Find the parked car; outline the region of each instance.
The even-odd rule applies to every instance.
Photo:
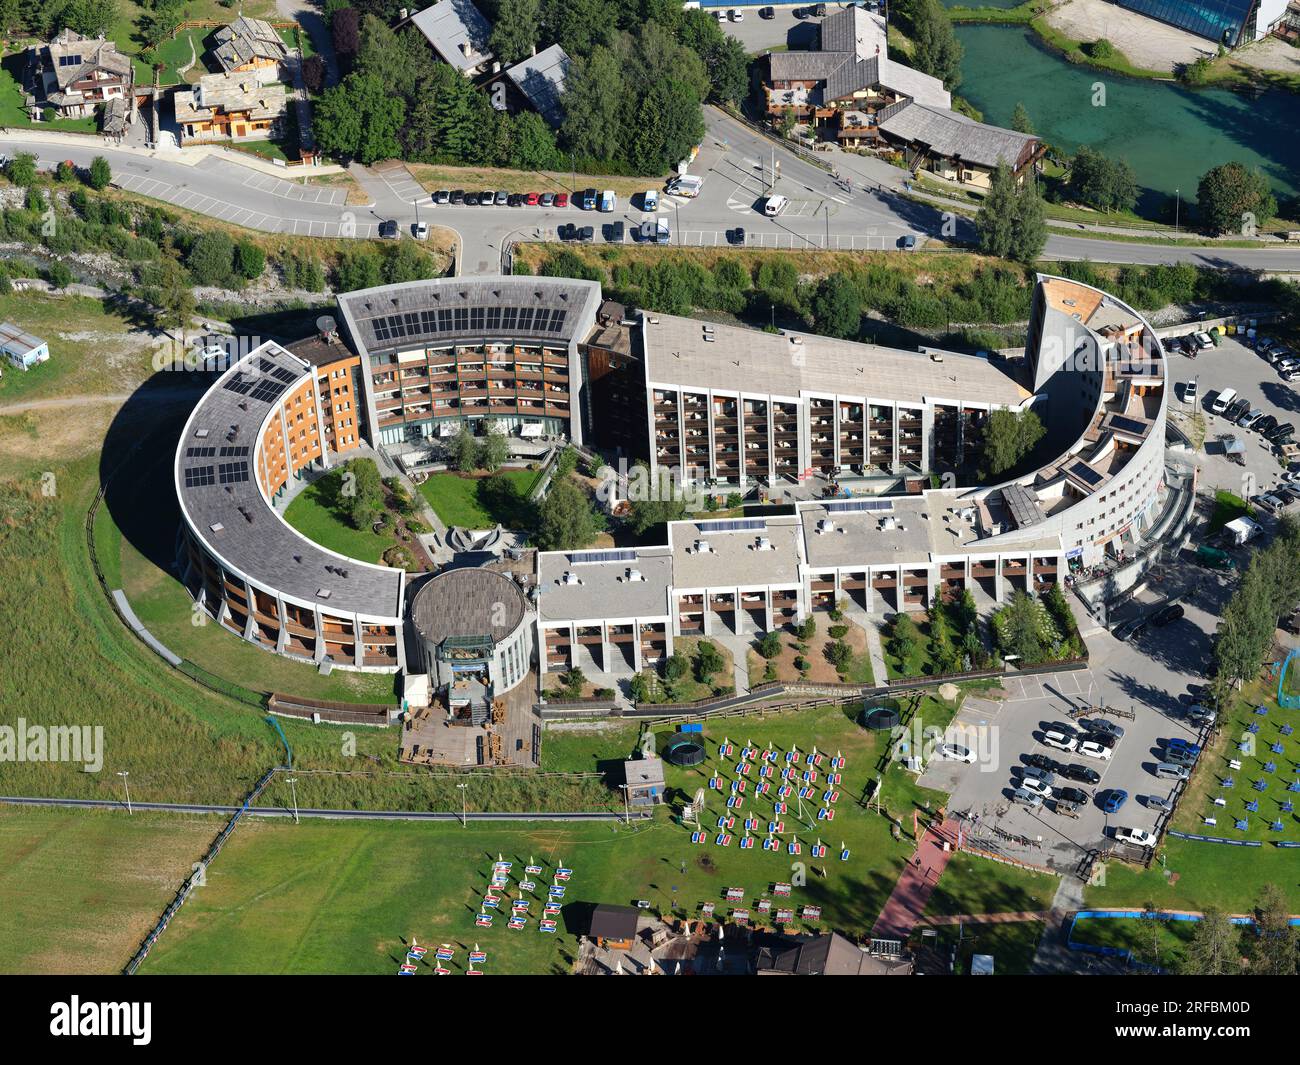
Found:
[[[1200,754],[1203,750],[1200,746],[1189,741],[1181,737],[1174,737],[1164,741],[1163,745],[1166,751],[1181,750],[1187,751],[1195,756]]]
[[[555,194],[551,192],[546,192],[541,194],[540,203],[541,207],[549,208],[553,206],[555,201]]]
[[[1294,433],[1295,428],[1294,423],[1287,422],[1279,425],[1266,435],[1269,441],[1276,444],[1284,438]]]
[[[579,230],[577,238],[580,242],[591,243],[594,239],[594,226],[584,226]]]
[[[617,221],[606,227],[607,238],[608,242],[615,243],[622,243],[625,238],[625,226],[623,221]]]
[[[759,9],[758,14],[761,19],[774,19],[776,13],[774,7],[764,7]]]
[[[1300,379],[1300,367],[1283,370],[1279,372],[1280,378],[1288,383]]]
[[[1194,767],[1197,759],[1197,755],[1185,749],[1167,749],[1164,753],[1164,757],[1167,762],[1190,769]]]
[[[554,205],[557,208],[567,208],[569,205],[569,194],[565,192],[561,192],[556,194]]]
[[[1037,809],[1042,807],[1044,798],[1040,795],[1023,788],[1015,788],[1011,797],[1011,801],[1015,803],[1031,809]]]
[[[657,210],[658,206],[658,191],[654,189],[649,189],[642,193],[642,210],[645,212],[653,212]]]
[[[499,190],[495,193],[493,203],[497,206],[508,205],[509,196],[509,192],[505,190]]]
[[[742,22],[744,17],[743,11],[736,9],[732,9],[727,13],[731,22]]]
[[[1242,418],[1251,410],[1251,404],[1247,399],[1239,398],[1226,408],[1223,414],[1225,420],[1235,423],[1239,423]]]
[[[1158,841],[1157,836],[1149,830],[1125,827],[1116,827],[1113,831],[1113,835],[1116,840],[1144,847],[1154,847]]]
[[[1081,805],[1087,802],[1089,798],[1089,794],[1081,789],[1066,786],[1054,789],[1053,799],[1058,803],[1068,803],[1072,805]]]
[[[380,237],[387,239],[398,239],[400,235],[398,224],[396,220],[389,219],[383,221],[379,224],[378,231]]]
[[[1125,642],[1137,635],[1146,625],[1146,617],[1138,617],[1118,625],[1112,632],[1113,637],[1120,642]]]
[[[1215,710],[1202,704],[1194,703],[1187,707],[1186,716],[1190,722],[1200,725],[1212,724],[1215,720],[1217,715]]]
[[[1048,784],[1035,778],[1029,777],[1020,779],[1020,787],[1016,790],[1025,791],[1046,798],[1052,797],[1052,787]]]
[[[1187,766],[1167,761],[1163,761],[1156,764],[1154,770],[1156,776],[1163,779],[1180,780],[1187,780],[1190,775],[1190,770]]]
[[[582,191],[578,196],[578,206],[583,210],[593,210],[597,207],[598,191],[593,188],[589,188]]]
[[[897,246],[902,250],[914,250],[917,244],[916,237],[912,234],[905,234],[898,239]]]
[[[1267,436],[1268,433],[1278,426],[1277,418],[1270,414],[1266,414],[1263,418],[1259,419],[1252,427],[1253,430],[1262,436]]]
[[[1100,780],[1100,773],[1093,768],[1077,763],[1059,765],[1056,771],[1061,777],[1089,785],[1096,785]]]
[[[1152,795],[1148,795],[1142,801],[1147,808],[1167,812],[1173,810],[1173,803],[1168,799],[1160,796]]]
[[[1152,624],[1158,627],[1163,627],[1183,618],[1185,614],[1184,606],[1177,604],[1168,604],[1155,613],[1151,620]]]
[[[719,9],[715,11],[714,16],[717,22],[724,23],[727,21],[727,16],[725,11]]]
[[[429,224],[420,220],[412,225],[412,236],[418,240],[424,240],[428,238],[429,234]]]
[[[479,205],[484,206],[490,206],[495,204],[497,194],[495,190],[487,190],[480,193],[479,198]]]
[[[735,227],[727,232],[727,238],[729,243],[737,246],[744,245],[746,241],[746,233],[744,227]]]
[[[457,189],[452,191],[450,194],[449,199],[450,204],[455,205],[464,205],[466,194],[464,190]]]
[[[1199,331],[1192,335],[1196,343],[1200,348],[1205,349],[1215,346],[1215,341],[1210,333],[1203,331]]]
[[[522,206],[524,199],[523,195],[518,193],[511,193],[507,199],[507,205],[510,207],[515,207]]]
[[[968,764],[975,763],[975,755],[969,748],[956,744],[941,743],[935,749],[936,757],[945,760],[957,761]]]
[[[540,205],[541,198],[540,194],[536,192],[530,192],[525,194],[525,205],[529,207],[536,207]]]
[[[1111,756],[1111,749],[1093,739],[1089,739],[1078,744],[1076,750],[1080,755],[1108,762]]]
[[[1028,780],[1035,780],[1050,787],[1055,784],[1055,774],[1049,770],[1029,766],[1023,768],[1021,772],[1022,783]]]
[[[449,202],[451,194],[449,190],[437,190],[432,197],[432,202],[435,204],[446,204]]]
[[[1102,809],[1107,814],[1113,814],[1118,812],[1124,805],[1128,798],[1128,793],[1122,789],[1110,789],[1106,794],[1102,802]]]
[[[1282,508],[1282,502],[1276,497],[1270,494],[1259,494],[1250,497],[1249,502],[1260,509],[1271,515],[1277,514]]]
[[[1023,756],[1023,760],[1026,765],[1035,768],[1052,772],[1056,772],[1058,768],[1058,764],[1055,760],[1048,756],[1040,753],[1034,753]]]
[[[1077,736],[1058,729],[1049,729],[1043,733],[1042,741],[1044,745],[1063,751],[1075,751],[1079,744]]]
[[[1078,721],[1080,725],[1091,734],[1105,735],[1112,736],[1116,739],[1122,738],[1125,733],[1124,728],[1105,718],[1091,718]]]
[[[1257,421],[1262,418],[1265,412],[1259,408],[1254,408],[1249,410],[1236,419],[1236,424],[1240,427],[1248,429]]]
[[[1183,399],[1184,403],[1193,404],[1196,402],[1198,394],[1198,379],[1194,378],[1183,384],[1182,389]]]
[[[571,241],[577,239],[578,231],[578,227],[570,222],[557,226],[557,236],[560,241]]]

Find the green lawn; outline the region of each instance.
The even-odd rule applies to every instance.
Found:
[[[1207,533],[1212,534],[1223,528],[1227,523],[1239,517],[1251,515],[1253,509],[1248,502],[1235,494],[1226,490],[1215,490],[1215,504],[1208,526]]]
[[[948,958],[955,947],[957,952],[955,975],[969,975],[973,956],[977,954],[991,954],[994,959],[994,975],[1025,975],[1029,973],[1040,941],[1046,926],[1043,921],[1030,921],[1000,924],[966,924],[960,927],[945,925],[932,929],[937,933],[935,937],[922,936],[919,925],[909,942],[914,949],[924,944],[941,951],[944,958]]]
[[[920,633],[920,637],[914,645],[905,662],[900,660],[893,650],[889,633],[882,631],[882,651],[889,679],[923,676],[932,672],[933,668],[929,650],[929,622],[920,620],[916,626]]]
[[[66,132],[94,133],[98,128],[98,117],[78,119],[57,119],[35,123],[30,120],[23,105],[23,94],[21,90],[21,70],[26,61],[26,52],[20,52],[4,58],[0,65],[0,125],[19,128],[34,127]]]
[[[802,927],[843,929],[861,935],[872,925],[912,847],[910,839],[891,840],[888,820],[858,805],[886,739],[856,726],[846,708],[831,707],[706,726],[707,763],[702,768],[666,770],[672,798],[707,787],[707,774],[725,768],[717,753],[725,733],[736,743],[772,744],[843,753],[848,758],[833,824],[814,820],[812,803],[804,802],[805,821],[823,830],[798,824],[797,802],[791,800],[784,841],[798,835],[802,855],[739,849],[740,822],[750,810],[766,821],[772,801],[753,795],[740,813],[731,847],[714,846],[715,823],[723,808],[719,792],[707,791],[705,823],[710,842],[692,846],[688,831],[661,808],[651,827],[496,825],[487,826],[419,825],[252,824],[239,830],[209,873],[209,885],[179,916],[147,964],[148,971],[394,972],[403,936],[457,943],[462,964],[466,946],[477,942],[490,953],[489,972],[545,972],[564,963],[583,927],[579,903],[650,901],[654,908],[695,914],[706,900],[726,914],[725,888],[741,887],[750,906],[778,881],[799,881],[798,863],[805,863],[807,884],[794,887],[793,903],[822,906],[822,922]],[[523,932],[475,928],[473,917],[493,859],[499,852],[522,866],[531,857],[575,869],[559,937],[541,936],[534,922]],[[596,742],[571,742],[553,761],[587,769],[627,756],[630,733],[621,729]],[[917,793],[903,769],[886,771],[886,806],[903,817],[910,834],[910,804]],[[826,859],[812,859],[809,846],[820,836],[831,850]],[[838,860],[841,843],[852,851],[848,862]]]
[[[537,471],[522,469],[505,469],[486,477],[473,477],[452,473],[435,473],[419,486],[421,492],[440,519],[448,526],[456,526],[479,530],[492,527],[499,523],[508,528],[530,528],[533,522],[533,509],[526,497],[538,478]]]
[[[1300,758],[1300,736],[1282,737],[1280,725],[1295,722],[1295,712],[1279,710],[1272,697],[1276,686],[1261,681],[1247,686],[1228,711],[1217,739],[1202,756],[1171,827],[1184,832],[1263,842],[1262,848],[1246,848],[1167,837],[1158,859],[1147,872],[1112,863],[1105,869],[1105,882],[1086,889],[1089,906],[1117,908],[1143,906],[1148,900],[1160,907],[1198,911],[1215,904],[1234,914],[1249,911],[1264,884],[1274,883],[1284,891],[1294,912],[1300,912],[1300,883],[1296,875],[1296,850],[1272,847],[1273,840],[1300,841],[1300,818],[1279,811],[1283,799],[1300,799],[1300,795],[1284,790],[1294,776],[1294,761]],[[1253,790],[1252,780],[1267,779],[1270,787],[1262,794]],[[1253,752],[1237,751],[1237,744],[1248,737],[1255,743]],[[1229,770],[1227,760],[1232,756],[1243,762],[1241,771]],[[1268,823],[1279,818],[1285,826],[1281,833],[1272,832]],[[1268,759],[1277,762],[1277,771],[1270,775],[1262,769]],[[1249,827],[1244,831],[1235,830],[1234,819],[1245,818]],[[1268,705],[1269,715],[1257,716],[1252,710],[1257,705]],[[1246,801],[1259,800],[1259,812],[1246,811]],[[1284,743],[1281,756],[1270,751],[1272,742]],[[1215,807],[1212,800],[1219,795],[1227,800],[1226,807]],[[1216,827],[1202,824],[1205,815],[1217,817]],[[1254,737],[1246,731],[1252,723],[1260,726]],[[1230,789],[1221,785],[1229,776],[1236,782]]]
[[[1194,934],[1195,923],[1190,921],[1166,921],[1154,918],[1090,918],[1075,922],[1072,938],[1074,942],[1131,950],[1134,961],[1176,971],[1181,963],[1186,946]]]
[[[952,916],[1048,910],[1060,882],[1058,877],[1025,870],[963,853],[953,855],[924,912],[928,916]]]
[[[219,830],[222,818],[100,811],[0,808],[0,972],[32,974],[117,973],[125,964]]]
[[[288,524],[316,543],[340,554],[370,563],[377,563],[386,551],[396,543],[391,531],[376,533],[371,529],[357,529],[350,525],[337,508],[332,492],[334,478],[323,478],[302,490],[282,513]]]

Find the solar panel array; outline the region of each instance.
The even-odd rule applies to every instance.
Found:
[[[417,339],[442,334],[458,335],[492,333],[562,333],[567,316],[567,310],[538,307],[489,306],[485,307],[463,307],[430,309],[375,317],[365,320],[374,331],[376,340],[381,343],[406,339]]]
[[[185,470],[185,484],[187,488],[207,486],[215,483],[215,467],[211,465],[190,467]]]
[[[761,531],[766,529],[767,524],[765,519],[720,519],[718,520],[704,521],[697,523],[697,527],[700,532]]]
[[[1112,415],[1109,420],[1109,424],[1115,428],[1134,435],[1144,435],[1148,427],[1148,423],[1129,417],[1121,415]]]
[[[618,562],[634,562],[638,559],[636,550],[618,549],[602,550],[584,551],[571,553],[567,556],[570,564]]]
[[[229,484],[243,483],[249,480],[248,462],[229,462],[220,464],[218,469],[219,483],[224,485]]]
[[[233,377],[225,383],[225,388],[240,395],[247,395],[254,401],[270,404],[286,391],[288,384],[263,377],[248,376],[242,373]]]
[[[856,500],[831,501],[824,504],[824,509],[829,513],[878,512],[884,512],[893,510],[892,500],[868,499]]]

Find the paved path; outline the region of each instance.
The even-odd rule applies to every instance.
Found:
[[[1045,928],[1030,969],[1032,974],[1058,974],[1084,971],[1084,963],[1076,953],[1069,950],[1065,942],[1065,930],[1071,915],[1084,907],[1084,883],[1074,876],[1064,875],[1055,895]]]
[[[1046,921],[1052,917],[1053,911],[1021,911],[981,914],[972,914],[926,917],[921,923],[930,926],[951,926],[961,924],[971,924],[988,925],[1022,923],[1030,921]]]
[[[879,628],[874,619],[864,615],[856,619],[863,628],[865,633],[867,649],[871,663],[874,681],[876,685],[883,685],[887,683],[888,673]]]
[[[872,937],[906,941],[921,918],[930,897],[955,849],[944,850],[944,841],[956,839],[957,827],[954,822],[946,821],[938,830],[928,829],[923,833],[915,854],[903,872],[873,928]]]

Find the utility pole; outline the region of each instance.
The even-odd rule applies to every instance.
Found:
[[[829,250],[829,201],[823,204],[824,210],[826,226],[826,242],[824,246],[825,250]]]
[[[680,246],[682,243],[682,234],[680,226],[680,204],[674,202],[677,233],[677,242]]]
[[[467,786],[465,783],[461,783],[456,786],[460,790],[462,797],[462,827],[467,829],[467,816],[466,797],[465,793]]]
[[[628,784],[623,784],[619,786],[623,793],[625,809],[625,825],[630,825],[630,815],[628,791]]]
[[[127,806],[129,816],[133,813],[129,790],[129,785],[127,779],[129,775],[129,771],[120,771],[116,774],[123,779]]]
[[[1175,221],[1175,231],[1177,236],[1179,230],[1180,200],[1180,189],[1176,188],[1176,198]]]
[[[291,788],[293,816],[295,825],[299,823],[298,808],[296,797],[296,778],[289,778],[287,782]]]

